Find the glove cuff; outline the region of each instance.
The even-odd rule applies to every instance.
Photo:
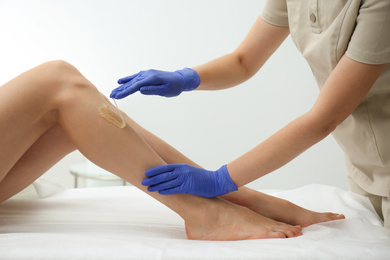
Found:
[[[217,170],[217,175],[220,191],[221,194],[220,195],[226,194],[233,191],[237,191],[238,189],[237,187],[232,180],[227,169],[227,165],[223,165],[220,169]]]
[[[190,68],[183,68],[185,69],[174,71],[180,74],[183,77],[184,81],[184,86],[183,91],[191,91],[197,88],[200,84],[200,79],[198,73],[194,70]]]

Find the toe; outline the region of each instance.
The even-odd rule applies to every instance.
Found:
[[[269,238],[287,238],[286,234],[283,232],[273,232],[271,233]]]

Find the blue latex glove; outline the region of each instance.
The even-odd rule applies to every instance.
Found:
[[[216,171],[210,171],[202,169],[185,164],[172,165],[164,165],[155,167],[150,169],[145,172],[147,178],[142,181],[142,185],[149,186],[148,191],[152,192],[157,191],[163,195],[167,195],[183,193],[191,194],[206,197],[215,197],[234,191],[238,190],[237,186],[232,181],[225,165]]]
[[[112,91],[110,95],[111,98],[120,99],[139,91],[143,94],[148,95],[158,95],[168,97],[178,96],[183,91],[190,91],[196,89],[200,83],[200,79],[198,74],[195,70],[188,68],[171,72],[155,70],[142,71],[136,74],[118,80],[118,84],[123,84]]]

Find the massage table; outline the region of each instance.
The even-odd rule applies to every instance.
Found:
[[[202,259],[230,259],[234,260],[269,259],[356,259],[390,260],[390,230],[386,229],[367,198],[335,187],[315,184],[290,190],[261,190],[262,192],[286,199],[305,208],[316,211],[341,213],[345,215],[346,219],[317,224],[304,228],[302,237],[279,239],[261,239],[238,241],[201,241],[187,240],[183,221],[177,214],[133,186],[120,186],[70,189],[66,189],[55,183],[40,178],[30,189],[0,204],[0,259],[52,259],[96,259],[167,259],[171,260]]]

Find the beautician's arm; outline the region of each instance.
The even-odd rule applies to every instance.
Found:
[[[149,186],[152,191],[158,191],[163,194],[189,193],[207,197],[210,189],[202,184],[206,182],[216,184],[217,188],[211,189],[218,196],[235,190],[233,183],[239,187],[248,183],[285,165],[307,149],[327,136],[342,122],[348,117],[361,102],[386,65],[367,65],[352,60],[346,56],[344,56],[328,79],[321,91],[313,107],[306,113],[293,121],[252,150],[223,167],[212,173],[181,165],[173,166],[169,169],[152,169],[145,174],[148,178],[144,181],[144,185]],[[267,24],[259,18],[246,38],[235,52],[195,68],[199,73],[201,80],[201,84],[198,89],[210,90],[227,88],[243,82],[257,72],[269,57],[277,48],[288,34],[288,29]]]
[[[280,27],[271,25],[265,22],[259,17],[254,24],[245,38],[235,51],[231,53],[194,68],[193,69],[197,71],[201,82],[197,90],[216,90],[223,89],[235,86],[247,80],[255,74],[275,51],[290,33],[288,27]]]
[[[158,166],[149,170],[144,174],[148,177],[141,184],[149,186],[148,191],[157,191],[161,194],[170,194],[185,193],[209,197],[219,196],[237,190],[237,188],[250,182],[281,167],[292,160],[304,151],[327,136],[342,122],[350,115],[361,102],[386,65],[370,65],[359,63],[344,56],[328,79],[321,91],[313,107],[306,113],[293,121],[252,150],[225,166],[225,165],[216,171],[209,171],[183,164]]]
[[[308,112],[294,120],[279,131],[250,151],[227,165],[229,173],[233,181],[238,187],[246,184],[281,167],[292,160],[307,149],[327,136],[343,121],[351,114],[363,99],[386,65],[369,65],[360,63],[344,56],[339,63],[327,81],[320,93],[313,107]]]
[[[284,40],[289,33],[288,27],[280,27],[271,25],[258,18],[250,31],[244,40],[234,52],[202,65],[198,66],[193,69],[186,68],[172,72],[155,70],[151,70],[141,71],[133,75],[122,78],[118,80],[119,87],[115,88],[110,95],[111,98],[120,99],[137,92],[147,95],[158,95],[168,97],[173,97],[179,95],[184,91],[191,91],[195,89],[204,90],[215,90],[227,88],[237,85],[245,81],[254,75]]]

